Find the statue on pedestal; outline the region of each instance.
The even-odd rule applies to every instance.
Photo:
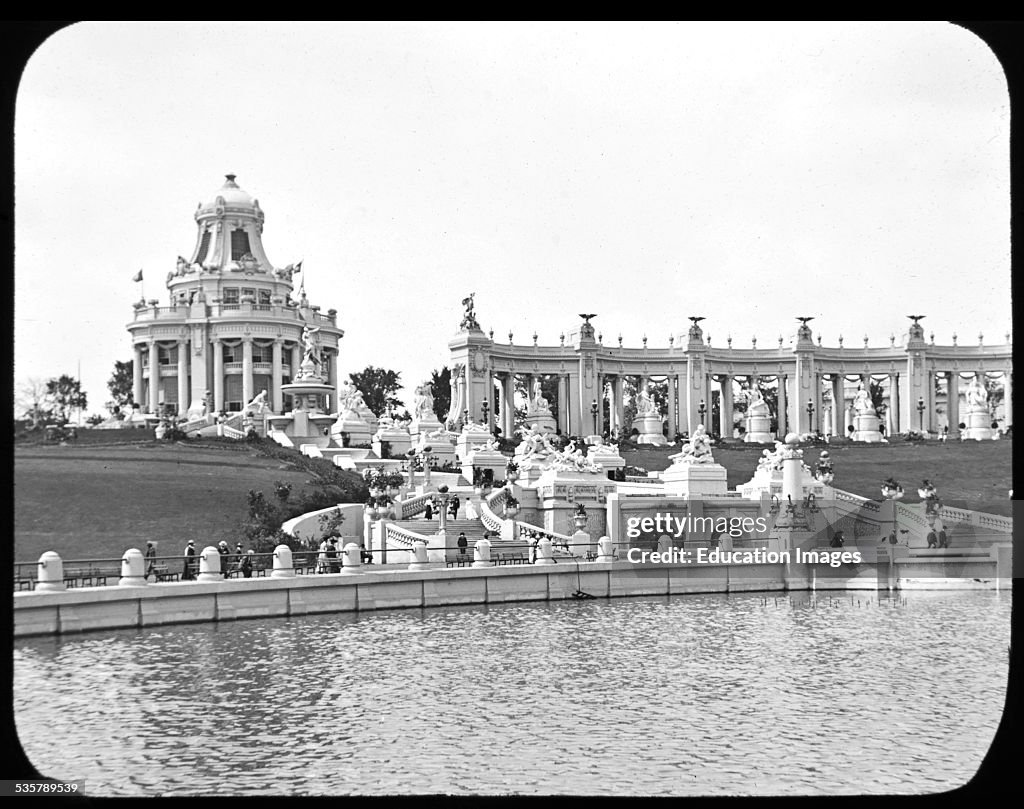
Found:
[[[542,429],[536,423],[528,430],[523,430],[523,440],[516,448],[514,457],[521,470],[540,466],[555,450]]]
[[[434,404],[434,400],[429,382],[424,382],[415,389],[413,403],[413,414],[415,419],[419,421],[427,420],[434,421],[436,418],[433,408]]]
[[[876,410],[872,404],[870,396],[867,390],[865,390],[863,383],[859,383],[853,402],[854,412],[858,415],[864,415],[877,416]]]
[[[539,378],[534,382],[533,391],[533,396],[529,403],[528,410],[529,414],[534,414],[539,412],[546,415],[550,415],[550,406],[548,401],[542,394],[542,383]]]
[[[267,390],[263,389],[260,393],[255,396],[243,409],[243,413],[259,416],[263,415],[269,410],[269,406],[267,402]]]
[[[711,443],[703,424],[698,425],[690,439],[681,452],[668,457],[674,464],[710,464],[715,463],[711,449]]]
[[[475,315],[474,308],[474,302],[475,292],[462,300],[462,305],[465,307],[464,316],[459,327],[463,330],[468,330],[472,329],[479,330],[480,327]]]
[[[309,360],[317,366],[321,365],[320,355],[315,341],[313,335],[320,331],[320,327],[311,328],[309,325],[304,325],[301,338],[304,349],[304,361]]]
[[[983,410],[987,410],[988,394],[985,388],[980,382],[977,373],[971,380],[965,391],[965,398],[968,405],[968,409],[974,411]]]
[[[646,388],[638,392],[637,407],[637,417],[658,416],[656,405]]]

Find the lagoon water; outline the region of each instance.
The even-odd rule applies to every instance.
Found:
[[[994,592],[912,592],[892,601],[872,593],[707,595],[407,610],[114,631],[16,641],[14,653],[14,705],[17,730],[27,757],[46,777],[86,780],[86,795],[372,795],[395,794],[760,795],[920,794],[944,791],[966,783],[979,768],[1001,717],[1007,681],[1011,596]]]

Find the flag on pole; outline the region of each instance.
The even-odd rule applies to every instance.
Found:
[[[303,261],[301,259],[294,267],[294,272],[299,273],[297,272],[301,272],[301,269]]]
[[[141,269],[131,278],[135,282],[141,282],[143,279],[143,270]]]

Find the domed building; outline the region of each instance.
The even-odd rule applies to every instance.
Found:
[[[320,375],[333,391],[322,405],[327,413],[337,410],[339,343],[345,332],[337,326],[336,309],[322,313],[319,306],[310,304],[301,288],[297,300],[292,297],[301,263],[276,268],[268,258],[261,241],[265,216],[258,202],[236,184],[234,174],[228,174],[224,185],[198,206],[194,215],[197,227],[196,242],[189,259],[179,255],[175,268],[167,273],[168,304],[162,306],[157,299],[137,301],[133,320],[127,325],[134,348],[134,398],[145,414],[173,413],[193,419],[210,418],[214,413],[238,412],[264,392],[263,401],[276,414],[291,406],[281,388],[298,374],[303,356],[303,328],[308,326],[315,339],[322,364]]]

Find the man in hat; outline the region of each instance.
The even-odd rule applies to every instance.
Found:
[[[156,560],[156,548],[152,542],[147,542],[146,552],[145,550],[146,570],[145,577],[148,578],[154,571]]]
[[[227,579],[228,576],[228,559],[230,552],[226,541],[221,540],[218,546],[218,550],[220,554],[221,568],[222,576]]]
[[[194,558],[196,554],[195,544],[195,540],[189,540],[184,553],[184,566],[182,576],[182,580],[192,580],[195,578],[194,573]]]

